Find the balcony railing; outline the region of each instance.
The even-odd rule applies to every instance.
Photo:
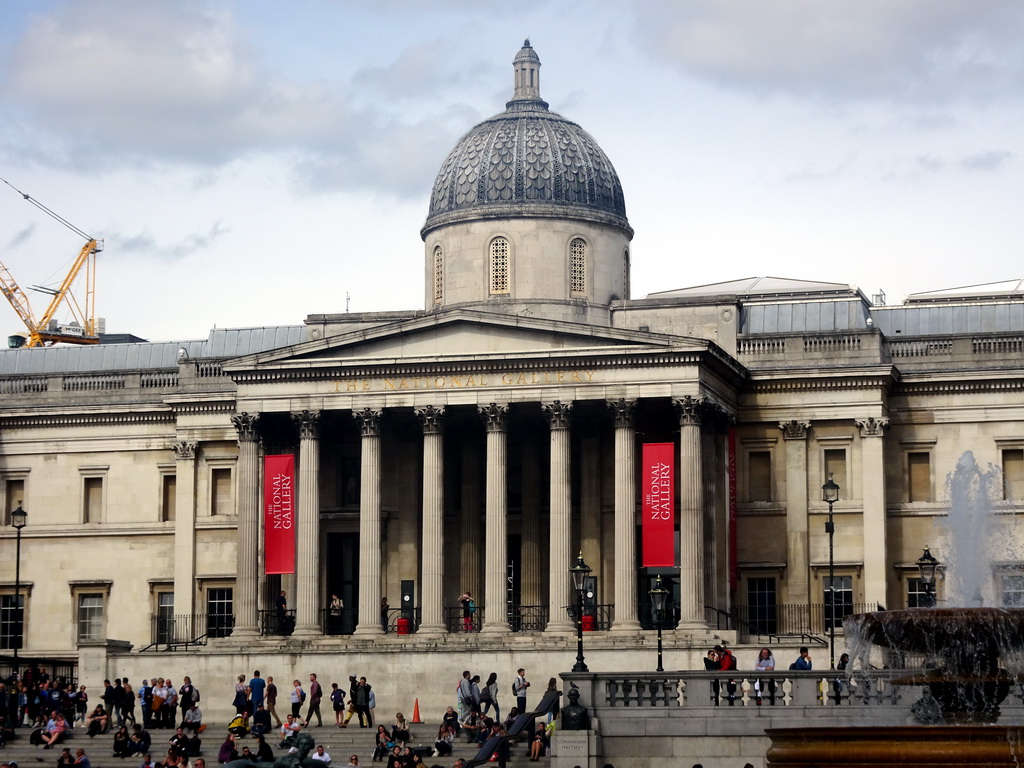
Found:
[[[831,624],[828,604],[776,604],[774,605],[735,605],[727,612],[739,620],[746,626],[721,627],[740,630],[741,634],[766,636],[772,638],[784,637],[799,638],[819,638],[828,632]],[[847,615],[877,610],[877,604],[844,603],[837,601],[835,608],[836,626],[837,631],[841,631],[843,618]]]

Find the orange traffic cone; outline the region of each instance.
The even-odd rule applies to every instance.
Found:
[[[420,718],[418,698],[416,698],[414,704],[414,705],[411,723],[414,724],[422,724],[423,722]]]

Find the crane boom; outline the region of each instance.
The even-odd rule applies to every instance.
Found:
[[[0,290],[15,310],[23,322],[30,331],[37,325],[27,296],[14,279],[4,264],[0,261]]]

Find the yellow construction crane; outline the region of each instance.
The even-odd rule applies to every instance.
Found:
[[[8,340],[9,347],[26,347],[49,346],[57,343],[98,344],[99,340],[95,317],[95,255],[103,250],[103,242],[88,235],[28,195],[18,190],[5,180],[0,178],[3,182],[17,191],[28,201],[87,240],[59,288],[55,289],[39,286],[31,286],[35,290],[49,294],[51,299],[44,313],[36,320],[27,296],[14,279],[4,264],[0,261],[0,289],[27,328],[27,335],[11,335]],[[83,270],[85,274],[84,300],[80,303],[71,292],[72,286]],[[76,322],[60,325],[55,318],[56,312],[65,302]]]

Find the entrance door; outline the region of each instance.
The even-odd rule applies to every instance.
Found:
[[[340,622],[328,620],[328,634],[351,634],[355,631],[358,613],[359,573],[359,533],[330,533],[327,540],[327,581],[326,588],[328,601],[331,594],[338,594],[344,605]]]

